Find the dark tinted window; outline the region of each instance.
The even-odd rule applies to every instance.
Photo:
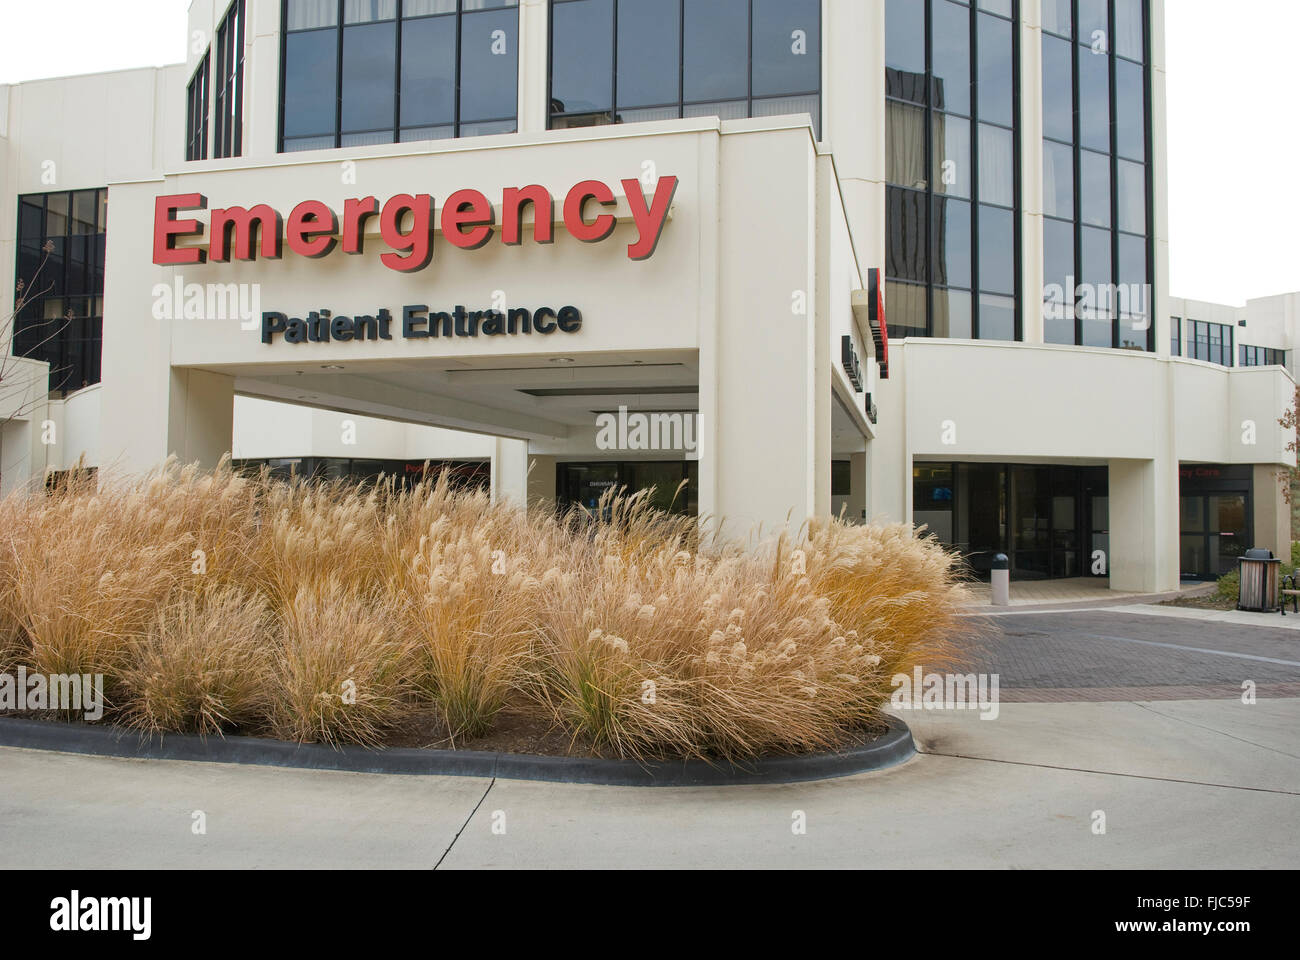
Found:
[[[286,51],[285,79],[284,136],[291,137],[325,134],[333,130],[336,122],[335,109],[337,66],[337,35],[332,29],[287,35],[285,39]]]
[[[934,201],[936,216],[933,229],[934,259],[934,283],[944,285],[970,288],[972,283],[971,266],[971,245],[972,239],[971,206],[969,202],[952,199],[945,200],[936,197]]]
[[[342,127],[343,133],[386,129],[391,133],[394,123],[395,98],[393,54],[396,34],[396,23],[390,21],[345,27],[343,38]]]
[[[452,17],[433,17],[406,22],[402,28],[401,124],[402,128],[451,124],[455,121],[456,43],[456,19]]]
[[[551,126],[555,128],[707,116],[723,119],[808,114],[815,132],[820,128],[821,0],[551,0]]]
[[[753,95],[758,97],[805,92],[817,92],[820,88],[820,0],[753,0],[752,47]]]
[[[1110,145],[1110,96],[1109,59],[1103,54],[1095,54],[1086,46],[1078,46],[1079,88],[1079,121],[1081,142],[1084,147],[1109,151]]]
[[[613,48],[609,40],[613,32],[614,0],[578,0],[555,5],[553,13],[554,42],[552,48],[552,109],[556,112],[582,114],[612,110],[611,72],[613,68]]]
[[[681,43],[679,5],[673,2],[666,7],[660,0],[619,0],[618,15],[618,70],[617,81],[619,106],[646,106],[676,102],[679,98],[679,72],[674,67],[678,58]],[[586,55],[604,63],[597,51],[588,50]],[[562,35],[557,28],[557,43]],[[555,8],[558,15],[562,5]]]
[[[936,109],[963,114],[970,114],[970,9],[947,0],[934,0],[932,27],[934,86],[934,105]]]
[[[1011,126],[1012,121],[1012,44],[1011,39],[1012,23],[981,13],[978,17],[978,55],[979,117],[983,120]]]
[[[684,99],[688,101],[716,100],[746,97],[748,87],[748,0],[686,0],[685,8],[683,77],[684,81]]]
[[[1043,114],[1044,136],[1070,143],[1073,139],[1073,82],[1072,47],[1069,42],[1050,36],[1044,36],[1042,47],[1043,65]]]
[[[1010,295],[1014,292],[1014,255],[1015,251],[1014,218],[1011,211],[981,205],[979,212],[979,281],[981,290]]]
[[[461,122],[514,119],[516,114],[518,74],[517,67],[517,10],[501,9],[462,15],[461,86]]]
[[[399,7],[397,0],[286,0],[285,15],[282,151],[509,132],[516,129],[518,0],[403,0]]]

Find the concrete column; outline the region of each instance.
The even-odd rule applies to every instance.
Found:
[[[1179,582],[1178,524],[1178,488],[1177,465],[1163,458],[1156,460],[1111,460],[1109,464],[1109,529],[1110,553],[1108,560],[1111,590],[1152,593],[1177,590]]]
[[[176,456],[184,463],[199,462],[204,468],[213,468],[232,449],[234,397],[234,378],[199,370],[177,368],[170,371],[170,408],[165,412],[166,420],[167,452]]]
[[[868,499],[867,495],[868,475],[867,452],[854,453],[849,456],[851,486],[846,517],[855,523],[864,523],[868,516],[867,509]]]
[[[27,420],[14,419],[7,422],[0,421],[0,498],[24,487],[34,479],[32,448],[33,424]]]
[[[1284,498],[1284,483],[1279,476],[1284,469],[1275,464],[1256,464],[1253,468],[1252,500],[1253,504],[1253,535],[1249,546],[1270,549],[1278,557],[1282,559],[1284,572],[1290,572],[1290,562],[1292,533],[1291,528],[1291,508]]]
[[[521,0],[519,10],[518,130],[523,133],[546,131],[549,117],[548,89],[549,39],[548,29],[549,7],[547,0]]]
[[[818,386],[830,384],[816,371],[816,156],[806,129],[793,129],[779,135],[730,134],[721,139],[722,199],[715,344],[702,337],[700,356],[702,435],[700,515],[714,518],[726,536],[740,541],[788,527],[795,530],[810,518],[829,513],[829,482],[825,486],[824,510],[819,511],[817,451],[824,451],[829,472],[830,424],[828,404],[817,404]],[[782,255],[776,268],[757,271],[748,252],[756,237],[780,245]],[[775,180],[771,170],[789,171]]]
[[[505,438],[495,438],[492,460],[491,493],[493,503],[512,503],[522,507],[526,506],[528,495],[528,441]]]

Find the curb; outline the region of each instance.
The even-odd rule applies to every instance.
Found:
[[[136,759],[156,759],[228,763],[375,774],[498,777],[508,779],[621,786],[718,786],[789,783],[834,778],[889,768],[917,755],[909,727],[898,717],[886,716],[887,730],[879,739],[865,745],[828,753],[763,758],[742,766],[698,760],[644,762],[595,758],[407,748],[377,750],[358,746],[334,747],[241,736],[207,738],[179,733],[150,737],[125,728],[10,718],[0,720],[0,746]]]
[[[997,616],[1011,613],[1050,612],[1067,612],[1073,610],[1094,610],[1133,605],[1158,604],[1171,600],[1209,595],[1216,589],[1215,584],[1209,583],[1176,591],[1151,594],[1122,594],[1114,598],[1102,597],[1096,599],[1035,604],[1014,604],[998,607],[989,604],[975,603],[962,605],[959,612],[963,616]]]

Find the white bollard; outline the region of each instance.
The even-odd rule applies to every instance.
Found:
[[[1002,606],[1009,605],[1009,560],[1005,554],[997,554],[994,558],[991,570],[991,605]]]

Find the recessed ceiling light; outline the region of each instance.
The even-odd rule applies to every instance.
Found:
[[[576,362],[573,358],[563,357],[553,357],[549,359],[551,363],[560,364],[572,364]]]
[[[320,366],[322,369],[333,370],[342,370],[345,368],[341,365],[337,364],[324,364]]]

